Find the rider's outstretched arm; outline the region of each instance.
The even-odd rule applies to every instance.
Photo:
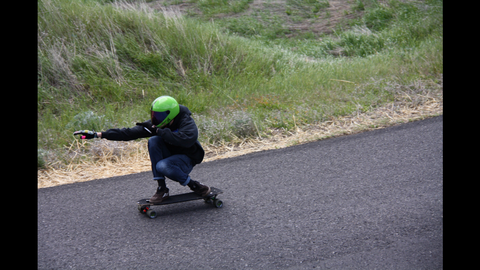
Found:
[[[113,129],[109,129],[105,131],[100,132],[96,132],[92,130],[85,130],[75,131],[72,135],[81,135],[80,139],[84,139],[103,138],[108,140],[123,141],[136,140],[134,139],[149,137],[156,135],[153,131],[146,127],[151,120],[149,120],[142,123],[137,123],[136,127],[129,128]]]

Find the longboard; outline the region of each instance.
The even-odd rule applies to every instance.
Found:
[[[194,200],[203,199],[207,203],[213,204],[216,208],[220,208],[223,206],[223,202],[221,200],[217,199],[217,195],[223,193],[223,191],[215,187],[211,187],[210,193],[205,196],[202,196],[192,192],[180,194],[170,196],[161,202],[159,203],[152,203],[147,199],[142,199],[137,202],[137,207],[140,212],[141,213],[145,214],[152,219],[157,217],[157,213],[150,207],[156,205],[164,205],[183,202]]]

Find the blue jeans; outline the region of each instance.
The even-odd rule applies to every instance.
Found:
[[[150,138],[148,142],[148,148],[151,161],[154,180],[158,180],[165,179],[165,177],[180,183],[181,185],[185,186],[189,183],[191,179],[189,174],[192,170],[194,165],[192,163],[191,159],[187,156],[182,154],[178,154],[172,155],[166,145],[164,141],[161,137],[157,135]]]

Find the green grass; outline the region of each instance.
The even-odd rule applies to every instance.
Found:
[[[221,13],[238,13],[245,10],[248,6],[248,5],[254,1],[252,0],[198,0],[191,0],[192,3],[196,3],[198,7],[202,12],[205,16],[209,16]]]
[[[365,12],[362,18],[345,22],[345,29],[339,29],[332,35],[319,37],[308,33],[292,38],[284,38],[289,29],[282,28],[282,17],[262,13],[264,21],[253,16],[228,17],[206,21],[212,14],[229,13],[235,14],[246,10],[252,1],[193,1],[205,14],[200,17],[189,18],[170,12],[159,12],[148,8],[145,3],[98,1],[40,0],[38,4],[38,135],[39,165],[45,166],[48,155],[60,160],[67,154],[66,147],[74,140],[72,132],[79,129],[94,129],[99,131],[117,127],[129,127],[148,118],[150,102],[160,95],[170,95],[191,109],[198,124],[201,143],[214,143],[263,134],[272,128],[292,129],[294,125],[311,124],[359,110],[364,111],[392,100],[394,94],[384,89],[387,82],[405,84],[420,79],[437,78],[443,71],[443,32],[442,1],[416,1],[403,3],[399,1],[356,1],[355,10]],[[290,1],[308,12],[327,8],[327,1]],[[272,23],[272,28],[265,27],[265,23]]]
[[[317,13],[322,9],[324,9],[330,6],[329,0],[286,0],[286,14],[290,16],[293,15],[293,16],[297,15],[305,18],[309,18],[314,17],[316,13]]]

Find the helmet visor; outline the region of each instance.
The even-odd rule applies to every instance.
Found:
[[[169,111],[161,112],[151,111],[151,116],[152,124],[156,126],[157,126],[163,122],[168,115],[169,113]]]

